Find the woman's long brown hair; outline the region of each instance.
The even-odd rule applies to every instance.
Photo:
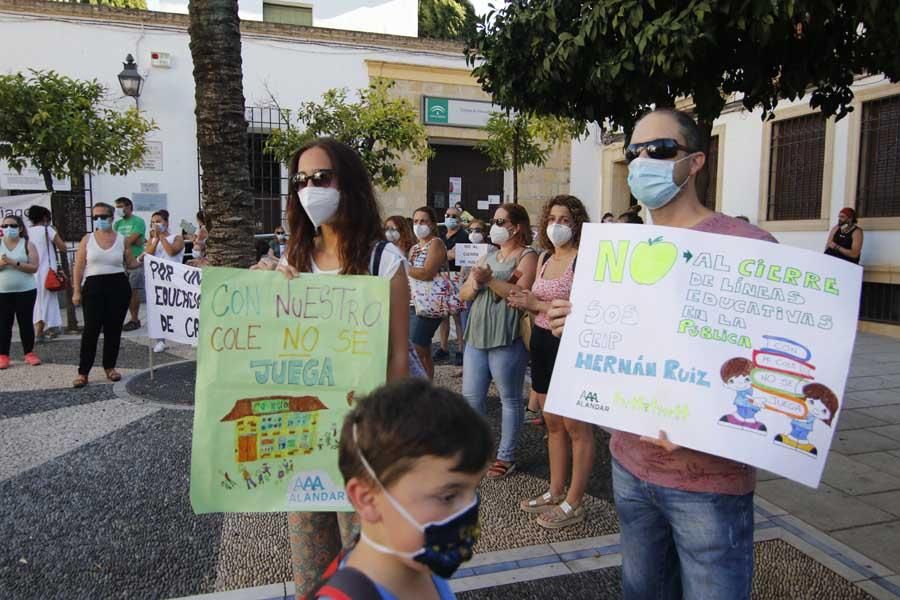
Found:
[[[288,262],[300,272],[311,272],[315,243],[316,229],[301,205],[293,180],[298,170],[298,163],[301,155],[312,148],[321,148],[329,155],[340,194],[340,202],[335,216],[329,223],[339,237],[339,257],[341,266],[340,274],[368,275],[370,256],[374,245],[384,238],[379,209],[371,179],[359,155],[347,145],[332,138],[318,138],[307,143],[292,156],[289,165],[289,183],[288,222],[291,233],[288,248]]]

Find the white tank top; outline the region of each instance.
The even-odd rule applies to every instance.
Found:
[[[158,243],[155,250],[154,255],[156,257],[164,260],[168,260],[179,263],[183,262],[184,251],[184,247],[180,252],[173,256],[169,255],[161,243]],[[173,233],[167,236],[166,240],[170,245],[173,244],[177,235]]]
[[[87,256],[85,273],[85,277],[89,277],[97,275],[115,274],[124,272],[124,236],[116,234],[114,244],[106,251],[98,244],[94,233],[91,233],[87,245]]]

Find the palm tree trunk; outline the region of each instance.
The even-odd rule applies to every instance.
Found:
[[[208,225],[207,254],[211,264],[220,266],[249,267],[255,257],[253,240],[254,226],[254,205],[250,187],[247,152],[247,127],[242,82],[241,44],[237,0],[191,0],[189,4],[190,20],[190,47],[194,68],[197,132],[203,189],[203,206]]]
[[[203,206],[207,219],[209,235],[207,246],[208,257],[215,266],[249,267],[255,256],[253,237],[255,220],[248,168],[248,143],[242,80],[238,3],[234,0],[191,0],[189,4],[190,18],[190,46],[194,67],[197,130],[203,186]],[[340,549],[340,535],[334,513],[290,513],[288,518],[291,543],[291,554],[297,598],[301,598],[316,581],[324,568]]]

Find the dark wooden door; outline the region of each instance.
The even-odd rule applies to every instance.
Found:
[[[488,170],[490,163],[486,156],[474,148],[465,146],[431,144],[434,155],[428,162],[427,204],[436,210],[439,222],[443,220],[444,211],[451,203],[451,178],[461,178],[461,200],[465,209],[479,219],[488,220],[498,205],[490,205],[489,210],[478,210],[478,201],[488,201],[490,195],[497,195],[503,198],[503,172]]]

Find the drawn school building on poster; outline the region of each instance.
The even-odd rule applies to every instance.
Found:
[[[235,435],[234,452],[236,462],[240,463],[312,453],[317,443],[319,411],[326,410],[326,406],[316,396],[267,396],[256,398],[249,398],[237,400],[230,412],[221,419],[222,423],[233,422]]]

